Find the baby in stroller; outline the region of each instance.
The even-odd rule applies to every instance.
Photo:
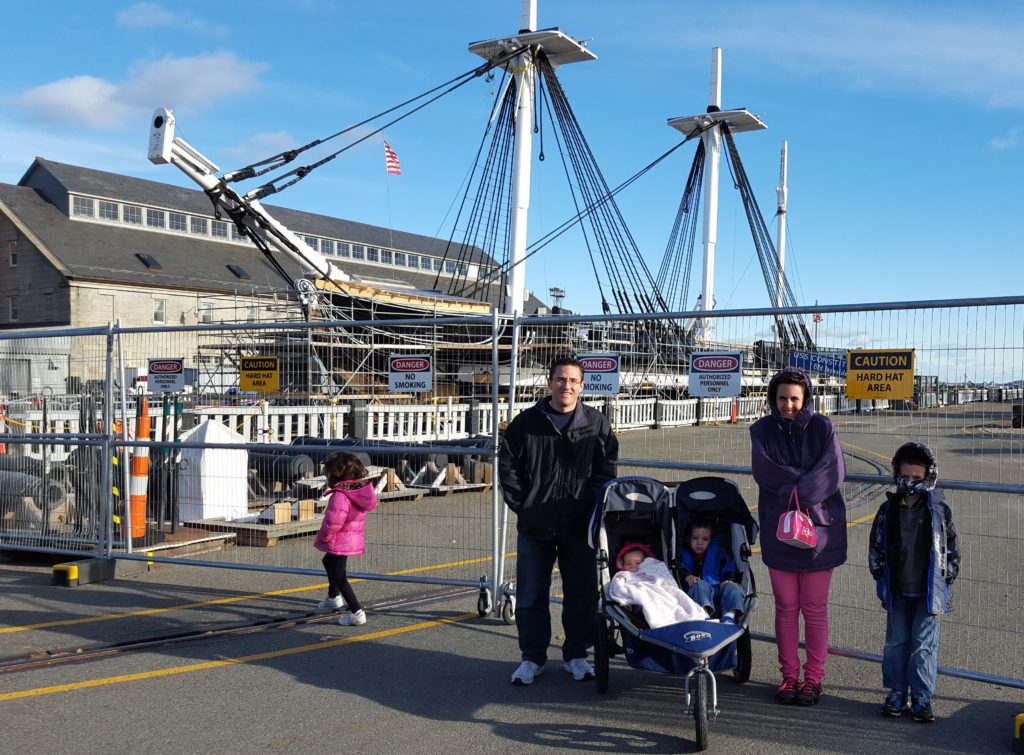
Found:
[[[672,574],[666,564],[654,557],[654,553],[650,546],[636,542],[627,542],[619,551],[616,563],[619,569],[612,578],[607,590],[608,597],[623,605],[640,607],[649,628],[657,628],[689,620],[701,619],[705,616],[700,606],[678,587]]]

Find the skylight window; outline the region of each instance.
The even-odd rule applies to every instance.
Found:
[[[243,268],[241,266],[233,264],[229,264],[225,266],[238,278],[242,280],[250,280],[251,278],[250,274]]]
[[[136,257],[149,269],[154,270],[163,270],[162,266],[152,255],[145,253],[136,253]]]

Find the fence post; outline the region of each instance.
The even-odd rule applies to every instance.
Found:
[[[364,399],[353,400],[351,404],[352,416],[352,426],[353,424],[352,437],[366,440],[369,436],[368,429],[368,414],[367,409],[368,401]]]

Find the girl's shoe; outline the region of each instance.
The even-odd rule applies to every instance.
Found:
[[[364,625],[366,622],[366,616],[364,610],[361,609],[354,612],[350,612],[344,613],[338,618],[337,623],[343,626],[353,626]]]
[[[340,610],[345,607],[344,599],[339,595],[333,598],[328,597],[318,603],[315,610],[319,613],[327,613]]]
[[[806,679],[800,686],[796,694],[794,702],[798,705],[803,706],[812,706],[818,704],[822,692],[822,688],[820,684]]]
[[[779,703],[787,705],[793,704],[800,686],[797,679],[785,679],[776,691],[776,698]]]

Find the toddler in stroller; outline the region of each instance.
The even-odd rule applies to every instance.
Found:
[[[742,683],[750,677],[751,652],[748,620],[756,604],[756,593],[749,563],[750,549],[758,529],[735,483],[719,478],[698,478],[680,484],[674,491],[655,479],[643,477],[622,477],[607,482],[591,516],[590,536],[596,553],[600,589],[598,627],[595,649],[595,670],[599,692],[607,691],[610,656],[622,652],[631,667],[658,672],[685,675],[687,713],[694,714],[698,747],[706,747],[709,712],[717,716],[717,691],[714,672],[733,669],[735,678]],[[679,587],[681,569],[680,536],[694,517],[714,522],[720,546],[729,550],[736,565],[738,585],[743,594],[742,607],[733,623],[707,619],[701,607],[698,618],[652,629],[638,612],[615,602],[607,590],[618,565],[612,562],[608,554],[617,554],[627,542],[648,543],[655,557],[665,561]],[[617,635],[622,637],[622,645],[616,642]]]

